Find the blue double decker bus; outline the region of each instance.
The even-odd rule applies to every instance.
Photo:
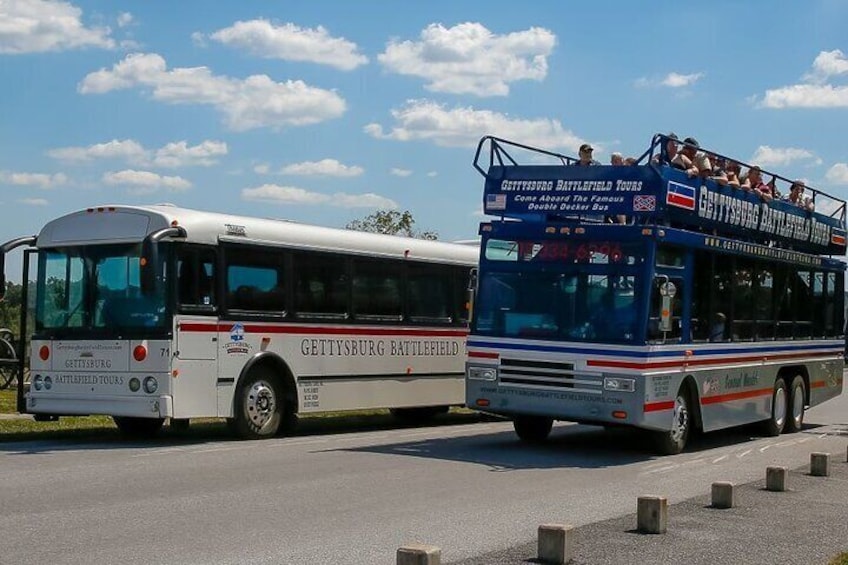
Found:
[[[841,394],[843,383],[844,262],[846,230],[846,202],[809,187],[810,205],[803,207],[775,198],[767,201],[752,191],[719,183],[708,177],[691,177],[660,158],[669,139],[659,134],[633,166],[578,166],[572,157],[492,137],[482,138],[473,164],[485,179],[484,212],[493,218],[480,225],[481,249],[466,367],[466,404],[471,408],[513,418],[516,434],[525,441],[543,441],[557,420],[648,429],[660,453],[680,453],[691,434],[758,422],[769,436],[800,430],[806,409]]]

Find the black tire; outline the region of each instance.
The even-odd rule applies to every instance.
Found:
[[[235,400],[234,418],[230,425],[238,435],[245,439],[267,439],[273,437],[280,431],[286,409],[284,396],[276,378],[270,371],[262,370],[254,370],[245,379],[237,389]]]
[[[155,436],[161,428],[164,422],[164,418],[149,418],[127,417],[114,416],[113,419],[121,434],[125,437],[135,439],[149,439]]]
[[[652,432],[652,437],[656,453],[663,455],[673,455],[681,453],[685,448],[692,430],[693,415],[691,398],[685,388],[681,388],[677,394],[673,411],[671,428],[666,431]]]
[[[529,443],[541,443],[545,441],[549,435],[552,429],[553,419],[544,417],[534,416],[520,416],[513,419],[513,423],[515,431],[519,438],[523,441]]]
[[[788,399],[786,423],[784,433],[794,433],[798,432],[802,429],[805,415],[806,399],[806,386],[803,378],[799,375],[794,377],[790,386]]]
[[[771,415],[768,420],[763,421],[762,426],[763,433],[767,436],[773,437],[778,436],[783,432],[787,421],[788,399],[787,389],[785,381],[782,377],[778,377],[775,382],[772,395]]]

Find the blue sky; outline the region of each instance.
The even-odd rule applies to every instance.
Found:
[[[471,166],[477,140],[487,133],[573,155],[584,140],[595,144],[595,158],[606,163],[612,151],[638,156],[657,131],[697,137],[701,145],[807,183],[843,199],[848,195],[848,3],[839,0],[768,2],[527,2],[431,0],[427,2],[353,1],[176,2],[0,0],[0,240],[36,232],[51,218],[87,206],[110,203],[171,203],[208,210],[280,218],[338,227],[383,207],[412,211],[420,229],[435,231],[445,240],[474,238],[480,217],[483,180]]]

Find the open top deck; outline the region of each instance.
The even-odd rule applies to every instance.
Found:
[[[557,153],[490,136],[480,139],[473,166],[485,177],[484,213],[507,219],[548,223],[553,222],[595,224],[614,222],[653,226],[669,226],[814,254],[843,255],[846,250],[846,202],[809,186],[804,190],[815,210],[809,210],[779,199],[765,201],[756,194],[737,187],[722,185],[710,178],[690,177],[682,170],[655,162],[669,138],[658,133],[634,165],[616,166],[607,165],[577,166],[578,159]],[[764,170],[764,177],[791,184],[792,180]],[[488,165],[484,165],[486,149],[488,154]]]

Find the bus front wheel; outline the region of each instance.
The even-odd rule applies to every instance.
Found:
[[[553,420],[550,418],[535,416],[521,416],[515,418],[513,422],[514,428],[516,433],[521,440],[530,443],[540,443],[547,439],[552,429]]]
[[[114,416],[113,419],[117,427],[122,435],[129,438],[140,439],[146,439],[155,436],[164,424],[164,418],[147,418]]]
[[[671,426],[669,431],[653,432],[655,448],[659,454],[666,455],[672,455],[681,453],[685,447],[691,431],[692,419],[689,397],[685,390],[681,389],[678,393],[674,403]]]
[[[776,379],[773,389],[770,416],[771,417],[763,422],[763,430],[766,435],[774,437],[780,435],[784,430],[787,420],[788,403],[787,398],[787,389],[785,381],[782,377]]]
[[[235,407],[235,415],[232,426],[239,436],[246,439],[265,439],[275,436],[279,430],[283,420],[284,406],[283,398],[273,375],[265,371],[256,371],[247,376],[245,380],[238,388]]]
[[[794,377],[789,389],[788,406],[788,411],[785,428],[786,433],[792,433],[799,432],[802,428],[805,414],[806,398],[806,386],[803,378],[799,375]]]

